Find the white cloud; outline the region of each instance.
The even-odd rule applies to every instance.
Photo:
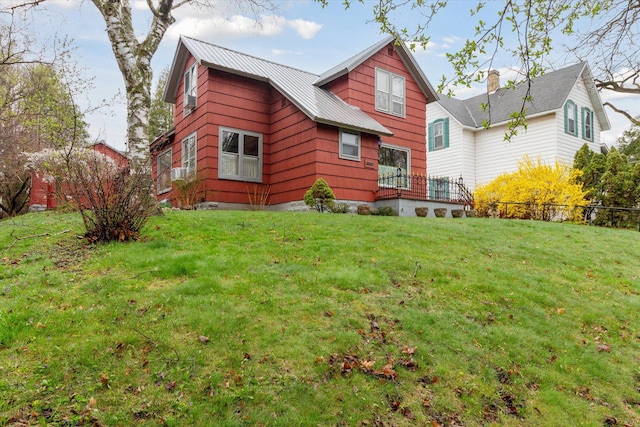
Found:
[[[419,55],[431,54],[434,50],[438,48],[438,46],[435,42],[429,41],[425,47],[420,42],[416,41],[416,42],[407,41],[405,43],[407,47],[411,50],[413,46],[412,54],[416,56]]]
[[[452,45],[457,44],[463,41],[464,39],[460,37],[454,36],[445,36],[440,39],[444,42],[441,46],[442,48],[447,49],[451,48]]]
[[[287,21],[287,26],[294,29],[303,39],[309,39],[313,38],[316,34],[322,27],[322,25],[315,22],[303,20],[304,19],[296,19]]]
[[[206,19],[191,17],[178,20],[175,24],[171,26],[167,32],[167,38],[175,40],[181,35],[186,35],[206,39],[211,39],[215,37],[261,36],[272,36],[280,33],[285,29],[286,20],[284,17],[274,16],[261,16],[258,20],[249,18],[241,15],[235,15],[227,18],[216,16]]]

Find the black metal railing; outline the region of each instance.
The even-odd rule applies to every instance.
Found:
[[[462,178],[454,179],[442,177],[415,175],[409,175],[401,173],[380,176],[378,180],[378,190],[377,199],[393,199],[398,198],[429,201],[435,201],[453,203],[458,203],[473,207],[474,204],[473,195],[464,184]]]

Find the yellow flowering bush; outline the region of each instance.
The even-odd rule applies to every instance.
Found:
[[[492,209],[497,209],[501,217],[525,219],[552,220],[581,220],[583,210],[578,207],[588,204],[586,200],[582,185],[576,179],[581,172],[557,161],[554,165],[545,164],[539,159],[533,160],[526,155],[519,163],[519,167],[515,172],[502,174],[488,184],[478,187],[474,193],[475,205],[480,215],[486,215]]]

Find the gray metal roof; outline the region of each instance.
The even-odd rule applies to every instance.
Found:
[[[182,70],[189,53],[201,64],[211,68],[267,82],[286,97],[310,118],[314,121],[380,135],[392,135],[392,132],[358,108],[350,105],[331,92],[314,85],[319,76],[314,74],[241,53],[212,44],[187,37],[181,36],[172,65],[163,98],[167,102],[175,102],[177,88],[182,76]]]
[[[562,109],[577,80],[582,77],[592,102],[597,117],[603,130],[610,130],[610,124],[586,63],[579,63],[568,67],[542,75],[531,81],[531,94],[532,100],[525,103],[526,115],[531,116]],[[485,120],[493,124],[509,121],[511,113],[520,111],[527,88],[527,82],[523,82],[516,85],[515,89],[505,88],[500,88],[489,94],[485,93],[465,100],[460,100],[453,98],[441,97],[439,103],[460,122],[467,127],[481,128]],[[486,110],[482,109],[482,103],[490,105]]]

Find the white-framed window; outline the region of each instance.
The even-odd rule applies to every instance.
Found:
[[[383,186],[399,186],[403,188],[407,188],[409,184],[408,177],[411,167],[411,153],[410,149],[385,144],[381,144],[379,148],[378,171],[379,183]],[[397,180],[400,180],[399,184]]]
[[[428,128],[428,151],[432,151],[441,149],[449,147],[449,121],[448,117],[443,119],[438,119],[433,122],[429,123]]]
[[[262,182],[262,148],[263,138],[262,134],[248,131],[221,127],[219,135],[219,178],[256,182]]]
[[[197,63],[195,63],[185,72],[184,79],[184,99],[183,103],[184,109],[184,115],[188,114],[196,107],[197,103]]]
[[[355,160],[360,160],[360,135],[358,132],[341,129],[339,139],[340,137],[339,146],[340,146],[339,153],[339,157],[344,159]]]
[[[593,120],[593,111],[586,107],[582,107],[582,139],[589,141],[594,141]]]
[[[375,68],[375,86],[376,90],[375,97],[375,106],[376,110],[395,115],[401,117],[405,117],[405,107],[406,103],[405,78],[401,76],[379,68]]]
[[[196,174],[197,140],[196,134],[195,132],[185,138],[182,142],[182,158],[181,167],[187,169],[187,175]]]
[[[565,133],[570,134],[574,136],[578,136],[577,121],[577,109],[576,105],[573,101],[569,100],[565,103],[564,111],[565,115],[564,119],[565,129]]]
[[[161,194],[171,190],[171,177],[172,155],[172,151],[173,150],[169,149],[158,155],[157,160],[157,193]]]

